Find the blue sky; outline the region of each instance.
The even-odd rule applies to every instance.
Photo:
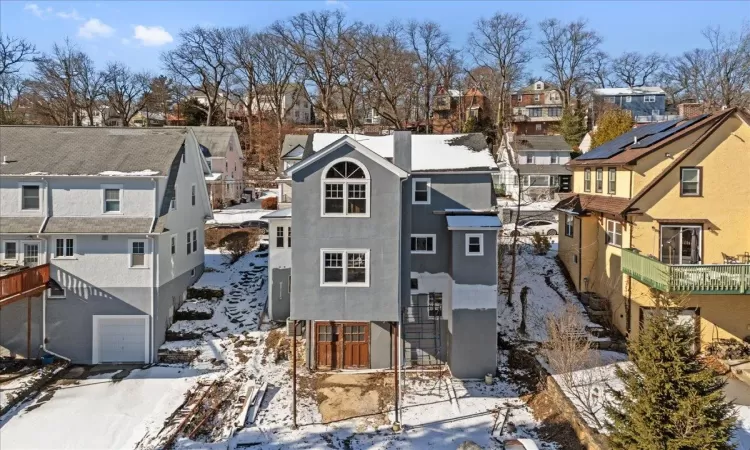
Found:
[[[305,11],[338,7],[353,19],[382,25],[395,18],[433,20],[443,25],[456,45],[463,46],[474,22],[481,16],[489,16],[498,11],[525,14],[534,25],[548,16],[570,21],[584,17],[604,37],[603,50],[615,55],[624,51],[660,52],[672,55],[705,44],[699,31],[710,25],[719,25],[728,30],[738,30],[743,20],[750,20],[750,1],[721,2],[713,1],[695,2],[610,2],[606,1],[568,2],[372,1],[338,0],[278,1],[172,1],[88,1],[82,2],[0,1],[0,29],[3,34],[25,37],[43,51],[48,51],[54,43],[68,37],[102,66],[109,60],[119,60],[136,69],[160,70],[159,53],[174,46],[179,30],[196,25],[219,26],[248,25],[257,30],[277,20]],[[541,62],[537,61],[531,65],[531,73],[542,76]]]

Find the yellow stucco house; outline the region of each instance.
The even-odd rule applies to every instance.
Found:
[[[555,208],[559,213],[559,256],[577,290],[606,299],[613,324],[627,337],[637,336],[643,319],[652,305],[651,288],[668,293],[680,300],[680,319],[694,322],[700,331],[701,345],[705,346],[716,339],[744,339],[750,336],[750,112],[732,108],[686,120],[658,123],[635,129],[569,162],[573,175],[573,193],[559,202]]]

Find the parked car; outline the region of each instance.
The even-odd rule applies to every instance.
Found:
[[[260,220],[251,220],[240,223],[240,227],[245,228],[255,228],[260,230],[261,234],[268,234],[269,226],[267,222]]]
[[[544,219],[533,219],[520,222],[515,230],[511,230],[506,232],[512,236],[518,235],[523,236],[529,236],[534,235],[537,231],[541,234],[545,234],[549,236],[553,236],[558,234],[558,223],[555,221]]]
[[[253,189],[251,188],[244,188],[240,199],[242,203],[246,203],[250,202],[254,200]]]

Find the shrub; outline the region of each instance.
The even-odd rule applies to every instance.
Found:
[[[222,253],[228,257],[230,264],[234,263],[256,246],[259,239],[258,230],[254,229],[250,229],[240,231],[230,234],[223,238],[222,243]]]
[[[261,208],[263,209],[270,210],[274,210],[278,209],[278,198],[274,196],[272,197],[267,197],[262,199],[261,202]]]
[[[550,240],[547,236],[542,234],[536,231],[532,237],[532,243],[534,250],[535,254],[542,255],[546,255],[551,248],[551,244]]]

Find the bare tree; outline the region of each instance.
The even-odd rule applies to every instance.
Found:
[[[14,74],[6,74],[0,75],[0,124],[10,124],[23,123],[23,118],[16,115],[16,112],[20,104],[22,94],[27,90],[27,80],[24,79]]]
[[[127,127],[134,116],[144,108],[148,100],[149,87],[151,78],[148,73],[137,73],[133,72],[126,66],[120,63],[110,63],[105,72],[105,80],[104,91],[110,106],[115,113],[119,116],[120,126]]]
[[[315,109],[319,111],[323,119],[325,132],[329,132],[333,121],[333,113],[335,106],[334,97],[338,79],[341,75],[341,66],[339,60],[344,42],[344,38],[350,27],[341,11],[334,11],[326,10],[299,14],[284,22],[277,22],[271,26],[271,31],[282,39],[285,44],[302,60],[306,68],[307,75],[317,88],[317,100],[314,104]]]
[[[665,57],[657,53],[653,53],[646,55],[636,52],[625,52],[613,61],[611,68],[612,72],[617,79],[628,87],[641,87],[651,83],[662,68],[665,61]]]
[[[545,70],[555,80],[562,92],[563,107],[567,109],[571,102],[575,85],[583,82],[585,77],[585,63],[598,49],[601,39],[596,32],[587,28],[587,21],[579,20],[568,23],[563,23],[557,19],[546,19],[539,24],[543,36],[539,43],[542,56],[545,60]]]
[[[347,124],[347,132],[354,133],[363,101],[364,75],[362,67],[357,60],[355,51],[349,44],[356,44],[356,36],[359,30],[349,30],[347,34],[349,37],[344,40],[346,44],[342,48],[339,59],[340,69],[340,77],[337,78],[337,97],[343,109]]]
[[[745,22],[739,33],[724,33],[719,26],[705,29],[703,33],[709,44],[708,52],[710,72],[716,80],[721,106],[745,106],[750,104],[750,58],[750,22]]]
[[[198,26],[188,30],[184,30],[179,33],[179,45],[172,50],[162,53],[161,58],[166,70],[175,78],[186,84],[194,91],[201,94],[205,97],[205,102],[200,102],[199,107],[207,113],[206,125],[212,125],[216,117],[216,113],[221,101],[222,88],[225,84],[225,80],[232,72],[229,40],[230,30],[223,28],[207,28]]]
[[[34,60],[35,70],[29,83],[30,92],[36,99],[34,106],[35,113],[48,121],[58,125],[75,125],[75,121],[77,102],[76,83],[82,71],[82,60],[87,57],[66,39],[63,45],[54,44],[52,54],[45,54]]]
[[[610,59],[609,55],[602,51],[595,51],[590,57],[586,59],[583,70],[585,79],[597,88],[605,88],[612,87],[614,83],[612,81],[612,62]]]
[[[420,22],[410,21],[406,27],[406,34],[409,45],[416,58],[417,65],[418,85],[422,93],[422,114],[429,134],[430,114],[433,92],[439,81],[441,62],[450,54],[449,43],[451,38],[441,29],[439,24],[431,21]]]
[[[232,30],[229,35],[230,56],[233,70],[233,76],[230,83],[232,96],[233,100],[244,108],[246,113],[246,122],[249,132],[252,128],[252,106],[256,84],[255,63],[255,57],[253,41],[256,36],[246,27],[240,27]],[[261,106],[257,105],[259,111]]]
[[[80,58],[80,70],[78,76],[74,80],[74,87],[77,95],[76,102],[77,109],[76,114],[82,110],[87,114],[89,126],[95,126],[94,121],[95,111],[99,110],[99,103],[103,99],[105,92],[104,90],[106,78],[104,73],[97,70],[92,60],[88,55],[82,54]]]
[[[12,75],[19,72],[24,62],[31,61],[36,52],[35,46],[23,38],[16,38],[6,35],[4,38],[0,36],[0,76],[5,75]]]
[[[439,82],[445,89],[454,88],[463,81],[458,78],[462,78],[463,68],[462,52],[454,48],[452,48],[445,52],[442,59],[438,61]]]
[[[513,85],[521,79],[525,65],[531,60],[531,54],[526,46],[532,34],[526,18],[520,15],[497,13],[489,19],[482,18],[475,23],[475,30],[470,33],[468,45],[470,53],[478,64],[491,67],[496,70],[499,91],[493,100],[498,102],[495,124],[499,129],[510,120],[509,96]]]

